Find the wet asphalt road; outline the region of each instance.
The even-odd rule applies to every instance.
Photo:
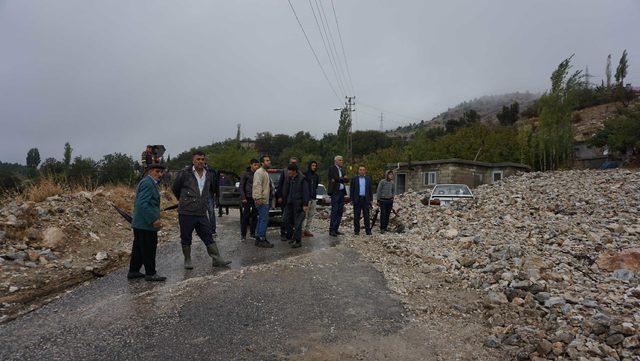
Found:
[[[274,360],[294,357],[303,358],[307,352],[346,343],[357,336],[368,335],[379,337],[399,331],[406,323],[401,302],[386,288],[386,282],[381,274],[359,258],[356,252],[338,244],[334,238],[322,235],[303,241],[303,248],[291,249],[287,243],[279,241],[277,229],[271,229],[269,235],[277,247],[270,249],[256,248],[251,241],[239,242],[237,216],[232,215],[221,218],[219,246],[224,256],[233,261],[232,268],[212,271],[210,260],[202,243],[195,244],[193,252],[195,270],[187,271],[182,268],[182,255],[177,241],[161,247],[157,259],[159,273],[168,277],[167,283],[150,283],[142,280],[126,281],[126,268],[84,285],[32,313],[0,326],[0,360],[44,360],[121,360],[198,359],[221,360]]]

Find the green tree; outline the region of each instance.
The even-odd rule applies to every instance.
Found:
[[[387,148],[392,145],[392,139],[383,132],[372,130],[361,130],[353,132],[352,137],[353,154],[355,158],[359,158],[367,154],[373,153],[377,150]]]
[[[36,177],[37,173],[37,168],[41,161],[39,150],[36,148],[32,148],[27,152],[26,163],[29,177]]]
[[[575,93],[582,81],[581,70],[570,74],[573,55],[560,63],[551,76],[551,90],[543,95],[539,100],[540,112],[540,124],[535,136],[537,160],[535,168],[545,171],[554,170],[567,165],[573,150],[573,139],[572,110],[576,100]]]
[[[112,154],[105,155],[98,165],[99,173],[99,179],[100,183],[119,184],[132,184],[135,178],[135,174],[134,172],[135,168],[133,159],[128,155],[120,153],[114,153]]]
[[[503,106],[501,111],[495,115],[501,125],[513,125],[518,119],[519,110],[519,106],[518,102],[513,102],[509,107]]]
[[[64,146],[64,155],[63,160],[64,166],[67,170],[69,168],[71,163],[72,155],[73,148],[71,147],[69,142],[66,142]]]
[[[640,148],[640,105],[637,104],[633,107],[619,109],[619,114],[612,118],[605,121],[604,127],[600,130],[591,138],[590,143],[595,146],[602,147],[607,147],[612,151],[627,157],[628,156],[637,155]]]
[[[619,63],[616,70],[615,77],[618,86],[624,86],[624,79],[627,75],[628,69],[628,59],[627,50],[625,49],[619,61]]]
[[[69,170],[68,177],[68,182],[72,184],[76,184],[83,185],[87,187],[92,187],[96,185],[97,179],[97,174],[96,163],[90,158],[86,158],[79,156],[74,158],[74,160]]]
[[[607,57],[606,67],[605,71],[606,77],[606,87],[609,88],[610,88],[612,84],[611,85],[612,74],[611,63],[612,57],[610,53]]]
[[[55,176],[59,175],[63,173],[65,169],[64,164],[52,157],[45,159],[45,161],[41,164],[40,169],[40,173],[50,176]]]
[[[232,143],[226,145],[219,151],[212,153],[206,153],[206,159],[208,164],[216,170],[224,170],[228,172],[232,172],[239,176],[249,165],[249,161],[253,158],[259,158],[259,153],[252,149],[238,148]]]
[[[473,109],[469,109],[463,113],[463,115],[461,119],[461,123],[465,125],[470,125],[480,121],[481,118],[479,114]]]
[[[347,156],[347,152],[349,140],[349,133],[352,127],[351,118],[348,108],[345,107],[341,110],[337,132],[338,143],[337,144],[341,153],[345,156]]]
[[[28,167],[33,170],[35,170],[38,166],[40,164],[41,160],[38,148],[32,148],[28,151],[26,159],[27,168]]]

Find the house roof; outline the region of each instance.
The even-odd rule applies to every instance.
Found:
[[[447,159],[424,161],[418,161],[407,163],[408,162],[391,163],[387,163],[387,167],[401,167],[416,166],[427,165],[448,164],[446,163],[477,166],[490,168],[507,167],[520,168],[524,170],[530,170],[530,167],[524,164],[508,162],[492,163],[453,158],[454,159]]]

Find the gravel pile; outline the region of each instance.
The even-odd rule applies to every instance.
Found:
[[[426,193],[408,192],[396,199],[400,214],[392,223],[400,233],[359,237],[347,236],[348,240],[383,271],[396,291],[407,297],[408,306],[418,313],[422,312],[420,305],[428,295],[418,276],[436,272],[457,287],[480,292],[476,308],[456,310],[468,317],[482,317],[490,332],[484,343],[484,347],[506,349],[517,359],[571,359],[640,360],[640,222],[640,173],[628,170],[606,171],[568,171],[526,174],[507,178],[497,184],[475,188],[475,199],[458,202],[446,207],[424,206]]]

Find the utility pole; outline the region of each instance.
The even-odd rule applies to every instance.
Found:
[[[351,97],[347,97],[347,101],[346,105],[348,112],[349,121],[348,138],[347,151],[350,164],[350,167],[352,167],[354,160],[353,160],[352,137],[352,112],[356,110],[352,107],[355,106],[355,96]]]
[[[352,136],[352,127],[353,123],[352,118],[352,114],[355,110],[354,105],[355,107],[355,96],[351,97],[346,97],[347,100],[343,108],[337,108],[333,111],[340,111],[342,116],[342,110],[346,111],[348,119],[347,142],[347,158],[350,163],[350,168],[353,163]]]
[[[384,122],[383,116],[383,112],[381,112],[380,115],[380,122],[379,131],[382,132],[384,131],[383,121]]]

